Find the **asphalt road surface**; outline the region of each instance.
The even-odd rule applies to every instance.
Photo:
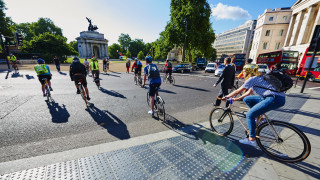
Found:
[[[163,83],[159,92],[165,103],[166,117],[172,123],[164,124],[147,114],[149,108],[146,101],[147,88],[141,88],[133,83],[133,74],[119,73],[101,73],[101,90],[96,87],[91,77],[87,77],[92,105],[87,109],[81,96],[76,94],[76,89],[67,72],[60,73],[53,72],[52,86],[54,91],[52,93],[53,101],[49,102],[42,95],[40,84],[34,71],[21,71],[16,74],[12,72],[2,71],[0,75],[0,124],[0,162],[8,161],[78,148],[155,133],[173,128],[178,128],[190,124],[208,121],[209,114],[212,108],[212,104],[220,88],[211,87],[217,79],[213,74],[196,73],[188,74],[174,74],[176,81],[176,86]],[[306,88],[319,87],[319,83],[308,83]]]

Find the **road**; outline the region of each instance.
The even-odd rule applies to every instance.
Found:
[[[1,124],[0,131],[0,162],[3,162],[57,152],[115,141],[163,131],[172,128],[177,128],[189,124],[207,122],[212,104],[220,88],[211,88],[217,78],[210,74],[199,73],[185,74],[175,74],[176,85],[162,84],[160,94],[165,101],[165,106],[167,117],[173,124],[167,126],[147,115],[148,107],[146,101],[147,89],[134,85],[133,80],[133,74],[119,73],[101,73],[101,90],[97,89],[90,76],[87,80],[92,104],[90,108],[86,108],[80,96],[76,94],[76,90],[67,73],[53,72],[52,86],[54,90],[52,96],[54,101],[48,103],[42,95],[39,82],[34,71],[22,71],[18,74],[2,71],[0,75],[1,82],[0,87],[0,120]],[[306,88],[319,87],[319,83],[308,83]]]

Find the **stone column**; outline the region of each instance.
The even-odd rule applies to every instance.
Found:
[[[299,12],[297,16],[296,21],[292,34],[293,35],[290,41],[290,44],[288,45],[292,46],[296,45],[297,39],[299,35],[300,30],[303,19],[304,18],[305,10],[303,10]]]
[[[318,9],[318,12],[315,18],[316,18],[314,22],[314,24],[311,30],[311,31],[308,42],[306,43],[310,44],[312,38],[316,25],[320,24],[320,6]]]
[[[292,32],[294,27],[297,15],[298,14],[293,14],[295,15],[292,15],[289,25],[288,31],[286,36],[286,40],[285,41],[284,46],[289,46],[289,44],[291,40],[292,36]]]
[[[297,45],[304,44],[306,40],[305,40],[309,30],[310,26],[312,26],[312,24],[311,23],[314,17],[314,13],[316,9],[316,7],[314,6],[312,6],[308,8],[308,12],[305,15],[307,18],[303,20],[300,30],[300,34],[297,39]]]

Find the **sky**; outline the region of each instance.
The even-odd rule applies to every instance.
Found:
[[[152,42],[159,38],[159,33],[163,31],[167,23],[170,19],[170,4],[171,0],[3,0],[8,10],[5,10],[6,16],[11,17],[15,23],[36,22],[40,17],[49,18],[53,21],[56,26],[60,27],[63,31],[63,35],[68,38],[68,42],[73,41],[80,36],[80,32],[87,30],[89,24],[85,17],[92,19],[92,24],[98,26],[98,32],[104,34],[105,39],[109,40],[109,44],[118,43],[118,38],[121,33],[129,34],[132,39],[143,39],[145,43]],[[268,8],[274,9],[280,7],[291,7],[297,0],[207,0],[212,10],[210,21],[216,34],[221,33],[229,29],[234,28],[242,24],[248,20],[257,19],[259,14],[263,14],[264,10]]]

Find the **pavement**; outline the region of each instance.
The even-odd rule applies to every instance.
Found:
[[[169,115],[166,122],[155,121],[152,123],[166,127],[167,130],[160,129],[159,131],[105,143],[101,143],[54,153],[44,154],[37,156],[17,159],[0,163],[0,179],[127,179],[251,179],[320,179],[320,147],[319,143],[320,127],[320,110],[319,105],[320,93],[306,88],[304,94],[300,94],[300,86],[293,88],[288,92],[286,105],[279,109],[268,113],[269,118],[289,122],[304,132],[309,139],[312,147],[311,153],[307,159],[298,163],[282,163],[274,160],[267,156],[258,148],[249,147],[238,143],[238,140],[245,137],[243,129],[238,128],[240,123],[236,122],[233,132],[227,137],[221,137],[213,134],[207,121],[194,122],[193,118],[201,116],[204,107],[196,105],[199,109],[187,111],[177,108],[180,114]],[[172,110],[169,97],[165,106]],[[194,90],[194,87],[184,85],[186,90]],[[205,110],[212,109],[207,103]],[[212,78],[210,77],[197,77],[201,78]],[[179,102],[182,104],[187,102]]]

